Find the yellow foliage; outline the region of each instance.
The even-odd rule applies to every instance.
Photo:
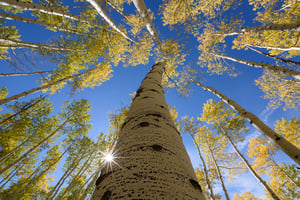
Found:
[[[229,9],[236,1],[230,0],[217,0],[219,1],[213,0],[200,1],[192,0],[168,0],[162,7],[163,20],[163,24],[166,25],[174,25],[178,23],[184,23],[191,19],[192,19],[201,14],[208,18],[215,18],[221,13]]]
[[[93,87],[101,85],[104,82],[110,79],[112,76],[111,74],[113,70],[112,69],[110,64],[108,63],[100,63],[95,69],[90,71],[87,73],[83,74],[80,78],[75,80],[74,87],[77,89],[83,89],[88,87],[93,88]]]
[[[262,76],[257,80],[255,82],[259,87],[265,93],[264,98],[269,99],[270,99],[269,105],[271,108],[275,108],[280,106],[284,103],[284,109],[289,108],[293,108],[297,109],[300,105],[300,82],[291,79],[287,79],[283,74],[265,70]]]
[[[284,51],[275,48],[284,48],[295,47],[296,43],[297,44],[298,38],[300,36],[299,32],[284,31],[272,30],[267,30],[257,32],[259,31],[246,32],[242,34],[239,35],[233,42],[233,49],[235,48],[239,49],[243,48],[247,48],[247,46],[252,46],[257,47],[255,46],[266,48],[270,50],[269,53],[273,55],[277,55],[282,53],[284,52],[288,52],[288,54],[282,56],[284,56],[288,58],[290,57],[299,55],[299,51],[293,50]],[[298,47],[300,46],[296,45]]]
[[[172,80],[180,75],[177,71],[177,68],[185,62],[185,57],[186,55],[181,52],[181,47],[176,40],[170,39],[162,43],[163,44],[161,46],[165,54],[159,56],[162,56],[157,60],[162,61],[166,61],[166,63],[162,80],[162,85],[168,88],[176,86]],[[157,49],[155,51],[159,52]]]
[[[289,121],[284,118],[283,117],[281,121],[279,120],[277,120],[275,126],[275,131],[283,135],[283,137],[293,144],[298,148],[300,148],[300,120],[295,117],[294,117]]]
[[[245,191],[247,192],[244,192],[240,195],[237,193],[236,192],[233,198],[233,200],[262,200],[261,198],[257,197],[255,197],[253,193],[249,192]]]

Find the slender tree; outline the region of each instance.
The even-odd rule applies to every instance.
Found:
[[[128,112],[127,118],[120,132],[118,141],[113,153],[115,158],[111,164],[111,167],[102,170],[100,176],[96,182],[96,189],[93,195],[92,199],[140,198],[145,199],[159,199],[163,198],[168,199],[204,199],[201,188],[197,180],[189,158],[184,147],[180,134],[175,127],[174,123],[171,118],[165,101],[161,84],[164,63],[157,63],[147,75],[139,88]]]
[[[251,124],[264,135],[267,137],[275,144],[292,159],[298,164],[300,164],[300,149],[299,149],[279,134],[277,133],[268,126],[255,115],[253,113],[249,112],[246,110],[233,100],[213,88],[206,86],[199,82],[195,80],[194,81],[195,84],[201,87],[205,90],[207,90],[218,96],[220,99],[229,105],[244,118],[248,119]]]

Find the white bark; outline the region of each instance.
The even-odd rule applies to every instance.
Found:
[[[248,48],[258,53],[274,59],[288,64],[300,65],[300,62],[298,62],[290,60],[283,59],[270,54],[264,52],[257,49],[253,48],[249,46]]]
[[[0,13],[0,17],[7,20],[12,20],[19,21],[27,23],[36,24],[52,28],[56,29],[60,31],[73,33],[75,34],[86,35],[93,36],[90,34],[81,32],[74,30],[66,29],[62,27],[57,26],[55,25],[40,21],[33,19],[23,17],[14,15],[12,15],[5,13]]]
[[[227,56],[219,55],[214,54],[215,57],[217,57],[229,60],[240,63],[253,67],[262,68],[274,71],[275,72],[281,72],[298,80],[300,80],[300,71],[298,71],[283,67],[277,65],[273,65],[265,63],[259,63],[245,60],[231,57]]]
[[[118,8],[112,3],[110,1],[106,1],[109,6],[110,6],[120,14],[127,20],[128,20],[128,17]]]
[[[238,155],[247,167],[248,169],[252,174],[262,185],[270,194],[274,200],[280,200],[280,199],[276,194],[269,186],[255,171],[244,156],[241,153],[237,148],[227,133],[226,133],[223,128],[222,131],[225,136]]]
[[[268,138],[285,153],[299,165],[300,165],[300,149],[299,149],[294,145],[288,141],[283,137],[274,131],[262,121],[255,115],[254,114],[249,112],[242,107],[237,103],[220,92],[210,87],[204,85],[194,80],[192,81],[197,85],[201,87],[205,90],[207,90],[219,97],[219,98],[230,106],[240,115],[246,119],[249,120],[250,124],[251,124],[265,136]]]
[[[155,41],[158,47],[160,52],[163,53],[164,53],[163,49],[161,47],[161,42],[158,37],[157,33],[154,27],[151,19],[146,6],[143,0],[132,0],[132,1],[134,4],[141,17],[142,17],[145,23],[146,27],[148,31],[152,37],[154,41]]]
[[[206,165],[205,161],[203,157],[200,149],[198,144],[196,142],[194,137],[192,133],[190,133],[191,136],[194,142],[194,144],[195,144],[200,158],[202,162],[204,171],[205,177],[206,182],[210,191],[210,197],[212,200],[216,200],[215,199],[211,183],[209,179],[208,171]]]
[[[50,15],[54,15],[63,17],[80,22],[89,24],[95,27],[97,27],[105,30],[110,31],[110,30],[92,21],[70,13],[68,13],[62,10],[52,9],[39,4],[30,3],[17,0],[1,0],[0,3],[0,5],[7,6],[9,6],[15,8],[31,11],[35,11],[48,14]]]
[[[95,8],[100,16],[114,29],[119,33],[124,36],[124,37],[130,41],[135,43],[136,42],[125,33],[117,27],[111,18],[107,15],[99,4],[94,0],[85,0],[88,2]]]
[[[230,196],[229,198],[228,192],[226,188],[223,180],[223,176],[221,171],[218,165],[216,160],[215,159],[214,155],[211,149],[210,150],[210,146],[209,148],[208,146],[210,154],[213,162],[215,166],[217,172],[218,178],[219,179],[223,190],[226,198],[226,200],[230,200]]]
[[[68,76],[62,79],[60,79],[51,83],[35,88],[32,89],[18,94],[4,99],[0,99],[0,105],[11,102],[12,101],[19,99],[28,95],[36,92],[41,91],[48,88],[52,86],[60,83],[64,81],[67,81],[74,78],[79,77],[96,69],[97,68],[92,68],[94,69],[90,69],[82,73],[76,74],[77,75]]]
[[[248,44],[244,44],[247,46],[249,46],[259,48],[264,48],[273,50],[288,51],[293,50],[300,51],[300,47],[279,47],[263,46],[254,45]]]
[[[190,160],[186,151],[180,134],[177,130],[171,117],[163,94],[163,89],[161,84],[163,69],[163,63],[159,63],[154,66],[143,81],[132,103],[128,113],[127,118],[121,129],[117,143],[114,152],[116,157],[110,166],[104,166],[100,176],[96,182],[96,189],[92,198],[93,200],[108,199],[172,199],[197,200],[205,200],[200,185],[199,185]]]
[[[287,31],[300,31],[300,23],[293,23],[289,24],[274,24],[266,25],[255,27],[251,27],[242,29],[241,32],[253,32],[269,30]]]
[[[51,51],[72,51],[72,49],[69,49],[60,47],[56,47],[54,46],[41,44],[37,43],[33,43],[21,41],[10,39],[4,37],[0,37],[0,42],[4,43],[5,44],[0,44],[0,48],[24,48],[41,49],[45,49]]]

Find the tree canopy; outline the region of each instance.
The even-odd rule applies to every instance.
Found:
[[[223,0],[217,1],[205,0],[165,0],[161,1],[125,0],[80,0],[72,1],[50,0],[0,0],[0,80],[0,199],[90,199],[96,180],[104,167],[108,167],[103,157],[113,149],[120,129],[125,121],[131,100],[128,94],[135,91],[151,66],[158,62],[166,62],[162,82],[172,118],[180,131],[193,163],[198,180],[208,199],[298,199],[300,192],[299,166],[300,162],[300,121],[299,117],[300,95],[300,2],[296,0]],[[251,175],[256,186],[238,187],[237,183],[247,181]]]

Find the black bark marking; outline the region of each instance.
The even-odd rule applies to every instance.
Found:
[[[135,98],[141,95],[139,94],[145,89],[143,88],[139,88],[136,93],[136,94]]]
[[[163,149],[161,145],[155,144],[150,146],[152,147],[152,149],[156,151],[162,151],[162,149]]]
[[[275,137],[276,142],[277,141],[281,139],[280,137],[276,136]]]
[[[112,173],[112,172],[112,171],[105,174],[101,173],[100,177],[96,180],[96,186],[97,186],[108,176]]]
[[[141,127],[146,127],[150,125],[148,122],[142,122],[138,125]]]
[[[146,116],[154,116],[160,118],[162,117],[161,114],[153,113],[149,113],[151,114],[146,114]]]
[[[160,107],[164,109],[165,107],[161,105]]]
[[[190,182],[194,187],[202,192],[201,186],[200,186],[198,182],[192,179],[189,179]]]
[[[296,160],[298,157],[298,155],[296,155],[295,158]]]
[[[152,98],[154,97],[152,97],[146,96],[141,99]]]
[[[101,199],[102,200],[109,200],[111,196],[111,191],[106,191],[103,195]]]
[[[150,89],[150,91],[151,91],[161,94],[160,92],[154,89]]]

